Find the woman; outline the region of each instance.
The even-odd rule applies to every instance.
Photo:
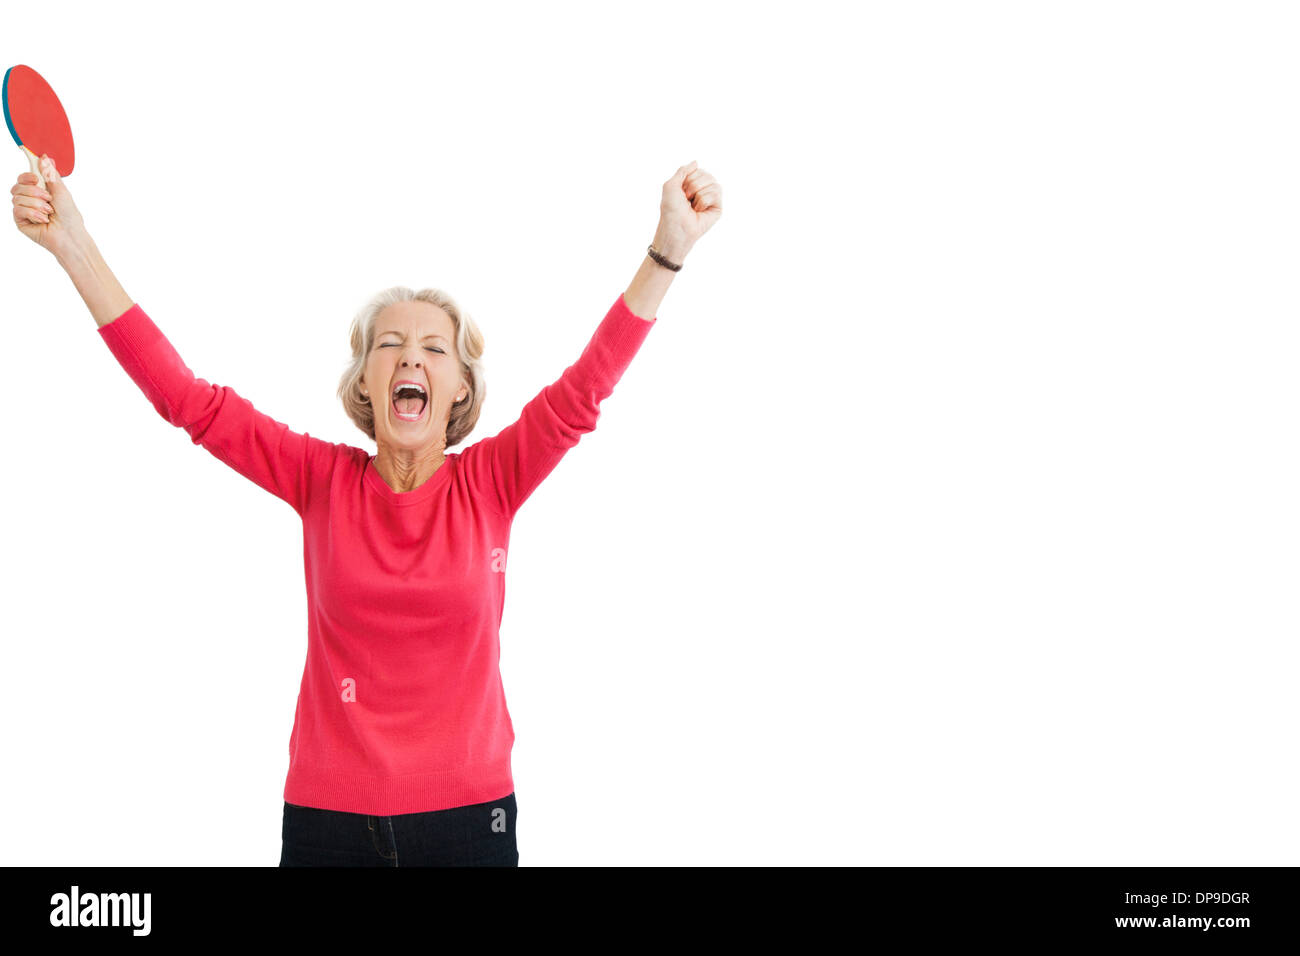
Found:
[[[499,672],[499,637],[508,536],[518,508],[581,436],[595,428],[599,410],[653,326],[658,306],[688,251],[721,215],[721,185],[691,162],[663,184],[658,231],[630,285],[605,316],[578,360],[526,405],[516,423],[460,452],[444,453],[472,430],[485,396],[481,365],[483,338],[453,299],[435,290],[389,289],[358,315],[351,330],[352,359],[338,392],[350,417],[377,444],[378,454],[300,434],[260,412],[231,388],[196,379],[149,316],[128,297],[101,257],[65,184],[44,156],[45,190],[33,173],[22,174],[13,188],[14,219],[21,232],[52,252],[74,282],[110,350],[161,415],[222,461],[292,506],[302,519],[309,616],[308,650],[289,747],[280,865],[518,865],[510,752],[514,738]]]

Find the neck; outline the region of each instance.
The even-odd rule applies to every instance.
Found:
[[[440,446],[423,453],[408,453],[380,447],[375,460],[376,468],[383,479],[393,490],[400,493],[414,490],[430,478],[445,461],[445,454]]]

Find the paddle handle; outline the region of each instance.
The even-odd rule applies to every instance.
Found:
[[[20,147],[28,159],[31,172],[35,174],[38,178],[40,187],[46,189],[46,183],[40,171],[40,158],[24,145]]]

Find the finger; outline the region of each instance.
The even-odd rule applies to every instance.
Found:
[[[716,186],[709,186],[701,189],[697,192],[693,199],[697,206],[708,206],[720,201],[721,197],[720,189]]]
[[[15,187],[10,191],[15,195],[22,195],[36,197],[48,201],[52,201],[52,195],[46,190],[34,185],[28,186]]]
[[[52,202],[43,198],[44,197],[23,194],[15,197],[15,202],[20,204],[37,208],[47,208],[53,210]]]
[[[52,205],[39,198],[24,195],[15,197],[15,205],[27,209],[35,210],[36,212],[47,213],[51,213],[54,211]]]
[[[21,224],[40,224],[49,222],[49,216],[45,212],[27,207],[15,206],[14,215],[15,221]]]
[[[710,181],[708,182],[697,182],[685,188],[688,198],[693,201],[702,193],[706,190],[716,185]]]

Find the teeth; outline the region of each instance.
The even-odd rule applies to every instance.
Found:
[[[423,387],[417,384],[411,383],[403,383],[395,388],[393,392],[393,399],[395,400],[402,389],[409,388],[416,389],[419,393],[421,398],[424,398],[427,402],[427,394]]]

